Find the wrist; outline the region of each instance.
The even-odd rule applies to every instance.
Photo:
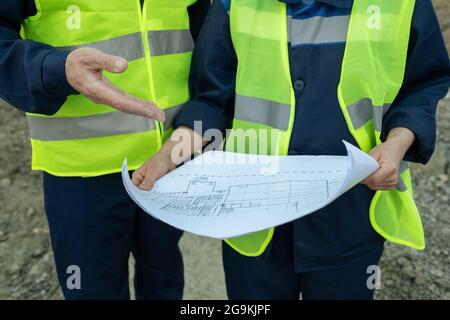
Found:
[[[169,170],[171,170],[175,169],[177,165],[174,160],[174,157],[172,156],[173,152],[173,150],[175,146],[171,140],[167,140],[162,147],[158,153],[158,156],[161,160],[162,161],[168,165]]]
[[[385,143],[392,146],[393,148],[399,155],[400,160],[402,160],[404,156],[408,151],[413,144],[415,139],[414,133],[410,130],[406,128],[393,128],[389,133]]]

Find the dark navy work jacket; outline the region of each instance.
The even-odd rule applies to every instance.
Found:
[[[307,32],[317,37],[303,37],[303,41],[289,44],[291,77],[296,99],[296,109],[289,155],[346,155],[342,140],[357,144],[349,131],[338,102],[337,93],[346,38],[330,40],[326,36],[320,37],[322,24],[327,19],[337,19],[351,15],[352,0],[324,0],[318,1],[282,0],[287,3],[288,16],[296,20],[316,19],[317,23],[311,23],[318,29]],[[409,128],[416,136],[416,141],[406,156],[406,160],[424,163],[428,161],[434,150],[436,131],[435,116],[437,101],[447,94],[450,81],[450,63],[436,16],[430,0],[417,0],[413,21],[405,79],[398,97],[384,118],[383,139],[392,128],[401,127]],[[324,209],[294,222],[294,253],[297,272],[334,268],[349,264],[359,257],[378,249],[384,242],[369,223],[369,206],[374,193],[365,186],[358,185]],[[194,121],[202,121],[202,130],[230,128],[234,105],[237,58],[231,41],[228,10],[230,5],[230,0],[214,1],[200,35],[194,53],[190,84],[192,97],[176,120],[176,126],[186,125],[194,129]]]

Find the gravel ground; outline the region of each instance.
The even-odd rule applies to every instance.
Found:
[[[450,96],[441,102],[439,109],[439,121],[438,148],[432,160],[426,167],[420,166],[414,166],[414,179],[416,200],[421,212],[427,240],[427,247],[425,251],[420,252],[396,245],[388,244],[381,263],[382,277],[382,287],[377,294],[377,298],[382,299],[450,299],[450,275],[449,271],[450,261],[450,223],[449,200],[450,195],[449,180],[450,148]]]
[[[26,123],[22,114],[0,104],[0,299],[58,299],[62,298],[57,282],[50,245],[48,230],[45,219],[40,173],[30,172],[30,148]],[[419,252],[394,245],[388,244],[381,263],[382,277],[382,286],[376,295],[376,299],[450,299],[450,274],[448,270],[450,265],[450,217],[449,206],[450,190],[449,186],[450,154],[450,96],[441,102],[438,113],[439,130],[437,150],[432,160],[426,167],[414,166],[414,173],[417,203],[422,213],[427,239],[427,250]],[[185,299],[226,299],[221,263],[220,242],[189,235],[185,235],[181,243],[186,265],[186,282]],[[440,18],[447,44],[450,45],[450,0],[435,0],[434,2]]]

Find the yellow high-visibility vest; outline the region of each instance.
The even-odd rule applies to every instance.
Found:
[[[291,80],[288,51],[288,34],[286,4],[276,0],[231,0],[230,25],[233,44],[238,58],[238,67],[236,79],[236,91],[235,112],[232,131],[226,143],[227,151],[264,154],[287,155],[294,120],[295,98]],[[383,115],[394,101],[402,85],[406,65],[411,23],[416,0],[356,0],[353,5],[348,28],[340,82],[337,91],[340,105],[350,131],[362,150],[368,152],[381,142],[380,137]],[[424,234],[419,212],[414,202],[410,172],[406,166],[402,166],[400,183],[396,189],[389,191],[378,191],[372,200],[369,214],[372,227],[387,240],[421,250],[425,247]],[[257,256],[263,253],[273,236],[273,228],[225,241],[242,255]],[[268,130],[270,134],[256,136],[268,137],[256,145],[248,143],[245,131],[256,130]]]
[[[155,102],[166,114],[165,124],[120,112],[108,106],[96,104],[81,95],[70,95],[60,110],[52,117],[35,114],[28,114],[33,153],[32,160],[32,169],[43,170],[56,176],[96,176],[120,171],[123,159],[127,157],[130,169],[135,169],[159,149],[163,142],[171,133],[172,121],[183,103],[189,99],[188,80],[191,59],[194,43],[189,30],[190,23],[187,8],[197,0],[146,0],[142,7],[140,0],[74,0],[70,1],[52,0],[36,0],[37,14],[24,20],[21,33],[28,39],[48,44],[62,50],[70,50],[81,47],[90,47],[98,49],[105,53],[123,57],[129,61],[129,68],[124,74],[113,74],[105,72],[105,76],[122,89],[132,95]]]

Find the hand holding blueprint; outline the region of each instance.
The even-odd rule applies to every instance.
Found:
[[[349,156],[262,156],[238,154],[219,151],[211,151],[205,153],[161,178],[150,191],[142,191],[132,184],[125,161],[122,170],[122,176],[125,188],[133,200],[146,212],[156,218],[176,228],[199,235],[221,239],[234,237],[262,230],[289,222],[310,214],[327,205],[377,170],[380,165],[371,157],[352,145],[344,142]],[[267,166],[276,164],[276,170]]]

